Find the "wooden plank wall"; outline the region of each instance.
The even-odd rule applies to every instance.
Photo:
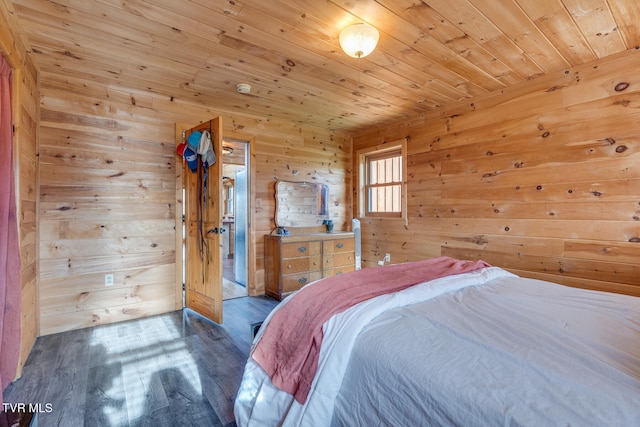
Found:
[[[571,69],[444,109],[435,114],[354,135],[354,150],[408,137],[408,221],[366,220],[362,222],[363,266],[373,266],[389,252],[394,263],[444,255],[462,258],[480,258],[526,277],[540,278],[574,286],[640,295],[640,52],[634,50],[583,66]]]
[[[36,283],[37,271],[37,237],[36,233],[37,213],[36,205],[37,201],[37,124],[39,111],[38,88],[38,70],[22,39],[19,27],[16,22],[13,7],[10,1],[0,0],[0,54],[5,57],[13,69],[12,75],[14,88],[13,109],[13,120],[15,128],[14,163],[18,198],[19,226],[22,298],[21,303],[22,312],[21,331],[22,336],[18,369],[20,374],[23,365],[36,339],[38,327],[37,287]]]
[[[173,310],[175,306],[175,271],[176,243],[175,230],[176,167],[181,165],[175,153],[175,123],[186,123],[192,126],[220,115],[227,131],[237,138],[244,136],[255,141],[254,154],[255,169],[256,281],[248,287],[252,294],[264,294],[263,235],[274,229],[275,179],[302,179],[328,183],[331,187],[332,215],[344,225],[350,217],[350,187],[351,145],[348,136],[267,118],[240,115],[157,96],[147,92],[100,85],[91,82],[42,73],[42,91],[40,162],[40,310],[42,335],[78,328],[145,316]],[[114,274],[114,286],[105,287],[104,274]]]

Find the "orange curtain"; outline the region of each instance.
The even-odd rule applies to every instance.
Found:
[[[21,295],[20,262],[16,208],[16,198],[14,182],[12,128],[11,101],[11,68],[4,58],[0,57],[0,383],[2,392],[15,377],[20,349],[20,313]],[[0,393],[0,403],[2,403],[2,393]]]

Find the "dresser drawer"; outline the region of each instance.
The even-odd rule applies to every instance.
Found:
[[[310,242],[296,242],[286,243],[282,244],[281,255],[282,258],[286,258],[307,257],[321,254],[321,241],[312,241]]]
[[[344,252],[340,253],[337,253],[325,255],[323,259],[323,269],[330,269],[344,266],[353,265],[355,264],[355,256],[354,252]]]
[[[325,269],[323,272],[323,277],[328,277],[336,275],[339,275],[350,272],[355,270],[355,266],[353,265],[346,265],[348,266],[344,266],[331,269]]]
[[[323,247],[322,249],[324,254],[327,254],[343,252],[353,252],[355,249],[355,242],[353,238],[345,238],[347,239],[342,239],[328,240],[323,242]]]
[[[301,288],[305,285],[314,281],[322,278],[322,274],[319,270],[315,272],[306,272],[306,273],[283,276],[282,281],[282,288],[283,298],[285,295],[285,293],[289,293],[297,290]]]
[[[317,256],[295,258],[283,259],[281,261],[281,274],[286,275],[297,273],[315,271],[320,271],[322,267],[321,255],[315,255]]]
[[[334,268],[351,265],[351,266],[355,266],[355,252],[346,252],[344,253],[339,253],[332,256],[333,260],[333,264]]]

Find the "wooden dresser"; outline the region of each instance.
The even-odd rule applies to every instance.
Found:
[[[291,235],[265,235],[265,291],[267,295],[281,300],[294,291],[311,282],[323,278],[355,270],[355,247],[354,232],[337,232],[335,233],[326,233]]]

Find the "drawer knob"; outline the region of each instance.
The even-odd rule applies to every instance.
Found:
[[[337,242],[336,247],[340,249],[343,248],[344,244],[343,246],[343,243],[338,243]]]
[[[298,248],[298,252],[302,253],[306,252],[307,248],[304,246],[302,246]]]
[[[305,277],[300,277],[302,278],[298,279],[298,283],[302,285],[306,283],[308,279]]]

